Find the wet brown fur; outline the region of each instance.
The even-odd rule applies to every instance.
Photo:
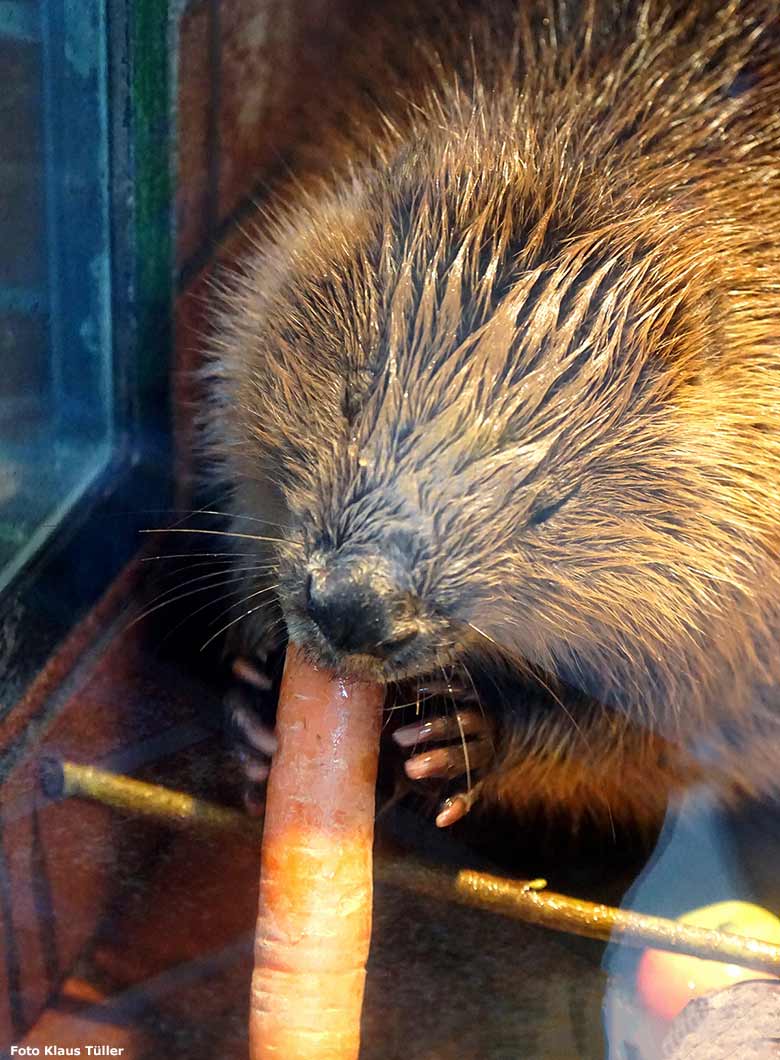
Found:
[[[669,790],[704,774],[728,794],[777,791],[780,760],[780,6],[776,2],[592,3],[464,4],[456,18],[434,4],[414,32],[380,19],[362,26],[362,47],[315,118],[311,146],[301,150],[281,208],[262,225],[257,252],[230,286],[214,349],[213,448],[234,488],[234,511],[283,523],[283,543],[256,544],[277,566],[280,604],[291,633],[322,653],[303,615],[300,596],[304,573],[323,536],[361,561],[390,553],[407,557],[421,637],[416,654],[380,669],[383,680],[502,659],[518,673],[516,701],[484,707],[496,716],[498,757],[482,794],[517,809],[533,803],[647,821],[659,814]],[[271,609],[261,608],[243,626],[247,643],[264,639]],[[529,671],[552,689],[543,706],[528,708]]]

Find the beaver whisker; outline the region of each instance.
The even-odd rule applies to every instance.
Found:
[[[139,509],[137,514],[148,514],[181,516],[181,522],[186,518],[207,515],[217,516],[232,521],[237,519],[275,526],[281,529],[290,529],[284,524],[263,518],[245,514],[240,514],[206,507],[195,509]]]
[[[163,600],[146,609],[128,624],[127,629],[131,628],[162,608],[179,602],[194,595],[212,590],[236,582],[241,583],[234,589],[216,598],[209,601],[209,606],[217,603],[228,596],[243,590],[246,576],[241,575],[227,576],[220,582],[213,582]]]
[[[289,539],[255,535],[226,530],[220,530],[197,528],[173,527],[175,528],[148,528],[142,529],[138,532],[144,534],[169,533],[183,533],[212,535],[239,539],[243,539],[301,547],[299,543]]]
[[[238,558],[256,557],[257,552],[243,552],[225,551],[223,552],[205,552],[163,553],[156,556],[146,557],[141,558],[142,563],[156,562],[173,559],[186,559],[206,557],[215,558],[224,558],[229,561]]]
[[[266,601],[246,611],[223,626],[204,642],[200,649],[202,653],[208,646],[229,628],[249,615],[254,613],[266,605]],[[269,586],[254,593],[250,594],[241,600],[231,605],[226,611],[264,593],[277,588],[277,586]]]
[[[151,606],[162,600],[165,596],[179,591],[191,585],[203,582],[209,582],[215,585],[226,584],[227,580],[222,583],[215,579],[225,578],[226,575],[238,575],[248,572],[257,573],[266,572],[273,569],[274,565],[266,563],[241,566],[230,564],[221,565],[218,569],[192,577],[176,583],[161,592],[149,602]],[[196,569],[204,564],[195,564],[190,566],[188,570]],[[229,580],[239,580],[231,577]],[[184,572],[180,571],[174,573],[179,574]]]

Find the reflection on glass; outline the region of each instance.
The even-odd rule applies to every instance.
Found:
[[[48,538],[106,463],[110,452],[112,405],[109,281],[108,179],[103,6],[98,0],[23,0],[0,3],[0,65],[3,86],[0,96],[0,442],[0,589]]]

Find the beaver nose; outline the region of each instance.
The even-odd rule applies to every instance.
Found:
[[[385,658],[415,638],[416,632],[393,605],[392,596],[381,578],[372,579],[370,574],[354,572],[347,568],[335,568],[310,574],[307,583],[307,612],[333,647],[341,652],[367,654]]]

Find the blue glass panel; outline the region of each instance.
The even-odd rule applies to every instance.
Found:
[[[110,302],[110,255],[106,45],[103,4],[98,0],[22,0],[0,3],[0,275],[0,589],[36,553],[109,462],[112,447],[113,383]]]

